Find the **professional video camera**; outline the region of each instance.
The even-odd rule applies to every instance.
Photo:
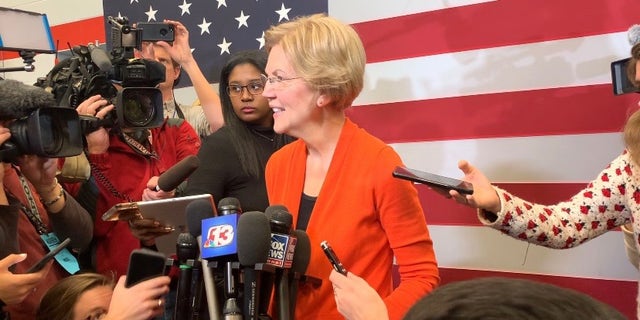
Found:
[[[129,26],[127,17],[119,18],[107,17],[112,26],[111,35],[112,48],[110,56],[100,48],[92,44],[72,47],[73,56],[57,64],[46,77],[39,79],[37,85],[47,88],[53,93],[59,105],[75,108],[88,97],[98,94],[107,99],[115,106],[115,110],[102,119],[81,115],[82,130],[86,133],[91,132],[101,127],[140,128],[152,128],[160,126],[163,121],[163,101],[161,91],[155,87],[165,80],[165,66],[154,60],[134,59],[134,49],[140,49],[143,42],[164,40],[169,42],[173,40],[173,29],[171,25],[162,23],[139,23],[134,27]]]

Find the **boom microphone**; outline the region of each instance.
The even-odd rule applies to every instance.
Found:
[[[202,248],[202,237],[201,233],[202,229],[202,220],[215,216],[215,212],[213,207],[209,201],[202,199],[196,200],[188,204],[185,210],[187,218],[187,224],[189,232],[192,236],[196,237],[199,247]],[[214,286],[214,281],[211,269],[209,268],[207,259],[201,259],[202,270],[208,309],[210,319],[215,320],[219,320],[220,311],[219,311],[216,292]],[[200,302],[193,300],[192,308],[200,308]],[[198,296],[196,292],[196,297]]]
[[[200,163],[198,158],[194,155],[190,155],[181,160],[159,176],[158,180],[158,184],[155,189],[155,191],[163,191],[168,192],[175,189],[184,181],[198,168]]]
[[[91,59],[94,64],[103,72],[108,72],[112,69],[112,65],[111,60],[106,52],[102,48],[98,47],[92,43],[89,43],[87,47],[90,53]]]
[[[243,273],[244,283],[243,288],[243,314],[245,320],[254,320],[258,319],[258,307],[260,303],[261,275],[263,268],[257,268],[257,265],[266,263],[269,253],[271,238],[271,230],[267,216],[261,212],[255,211],[251,211],[242,214],[239,219],[238,224],[238,257]]]

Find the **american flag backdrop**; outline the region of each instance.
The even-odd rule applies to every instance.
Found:
[[[467,159],[480,168],[496,184],[533,201],[552,203],[565,199],[581,188],[623,150],[620,131],[628,114],[637,108],[638,95],[612,96],[610,62],[629,56],[626,31],[631,24],[640,23],[636,0],[435,0],[419,1],[413,0],[242,1],[238,0],[190,1],[104,0],[69,0],[1,0],[0,5],[48,14],[55,41],[62,46],[106,41],[104,14],[118,16],[118,5],[134,21],[148,21],[148,13],[156,10],[155,22],[167,17],[189,22],[190,38],[197,59],[207,76],[216,77],[219,59],[229,56],[219,45],[227,42],[230,54],[245,44],[259,48],[260,28],[281,21],[281,9],[288,9],[288,20],[299,14],[322,11],[355,27],[363,40],[368,58],[364,90],[348,113],[353,120],[394,147],[409,167],[460,178],[456,165],[458,159]],[[474,277],[494,275],[535,279],[579,290],[616,307],[631,318],[635,317],[638,273],[626,260],[621,232],[613,231],[573,249],[553,250],[526,244],[479,225],[474,211],[458,205],[423,186],[417,186],[433,240],[443,283]],[[0,76],[32,83],[53,66],[54,55],[37,55],[35,73],[7,73]],[[176,91],[179,102],[190,103],[195,97],[192,88],[186,87]],[[4,67],[21,65],[21,60],[11,53],[0,53]],[[210,22],[208,33],[199,26]],[[181,13],[189,3],[189,13]],[[244,34],[245,40],[233,38]],[[267,19],[258,24],[257,17]]]

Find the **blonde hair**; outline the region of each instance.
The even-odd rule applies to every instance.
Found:
[[[636,165],[640,165],[640,110],[637,110],[630,116],[625,125],[624,130],[624,142],[627,150],[630,154],[631,159]]]
[[[273,26],[265,32],[265,46],[268,53],[275,45],[281,45],[286,56],[291,62],[296,73],[301,77],[314,89],[330,97],[334,107],[343,110],[349,106],[362,90],[364,81],[364,72],[366,61],[366,56],[363,45],[357,33],[352,27],[324,14],[316,14],[308,16],[299,17],[291,21]]]
[[[36,320],[72,320],[74,316],[73,311],[76,303],[81,295],[85,292],[96,287],[105,286],[114,287],[114,280],[101,274],[93,273],[84,273],[70,276],[61,280],[48,290],[42,299],[36,315]]]

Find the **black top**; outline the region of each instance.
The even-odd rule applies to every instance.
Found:
[[[261,166],[260,177],[256,178],[245,174],[242,169],[239,157],[233,145],[228,127],[223,127],[212,134],[204,138],[198,154],[200,165],[188,179],[185,194],[190,195],[203,194],[208,193],[212,195],[217,206],[219,200],[226,197],[236,197],[240,202],[243,212],[254,211],[264,211],[269,205],[266,189],[264,174],[264,169],[269,158],[276,150],[276,144],[273,140],[274,134],[273,130],[260,128],[259,135],[255,134],[253,138],[258,147]]]
[[[296,225],[296,229],[301,230],[306,230],[310,219],[313,208],[314,208],[317,197],[312,197],[302,193],[299,211],[298,219]]]

